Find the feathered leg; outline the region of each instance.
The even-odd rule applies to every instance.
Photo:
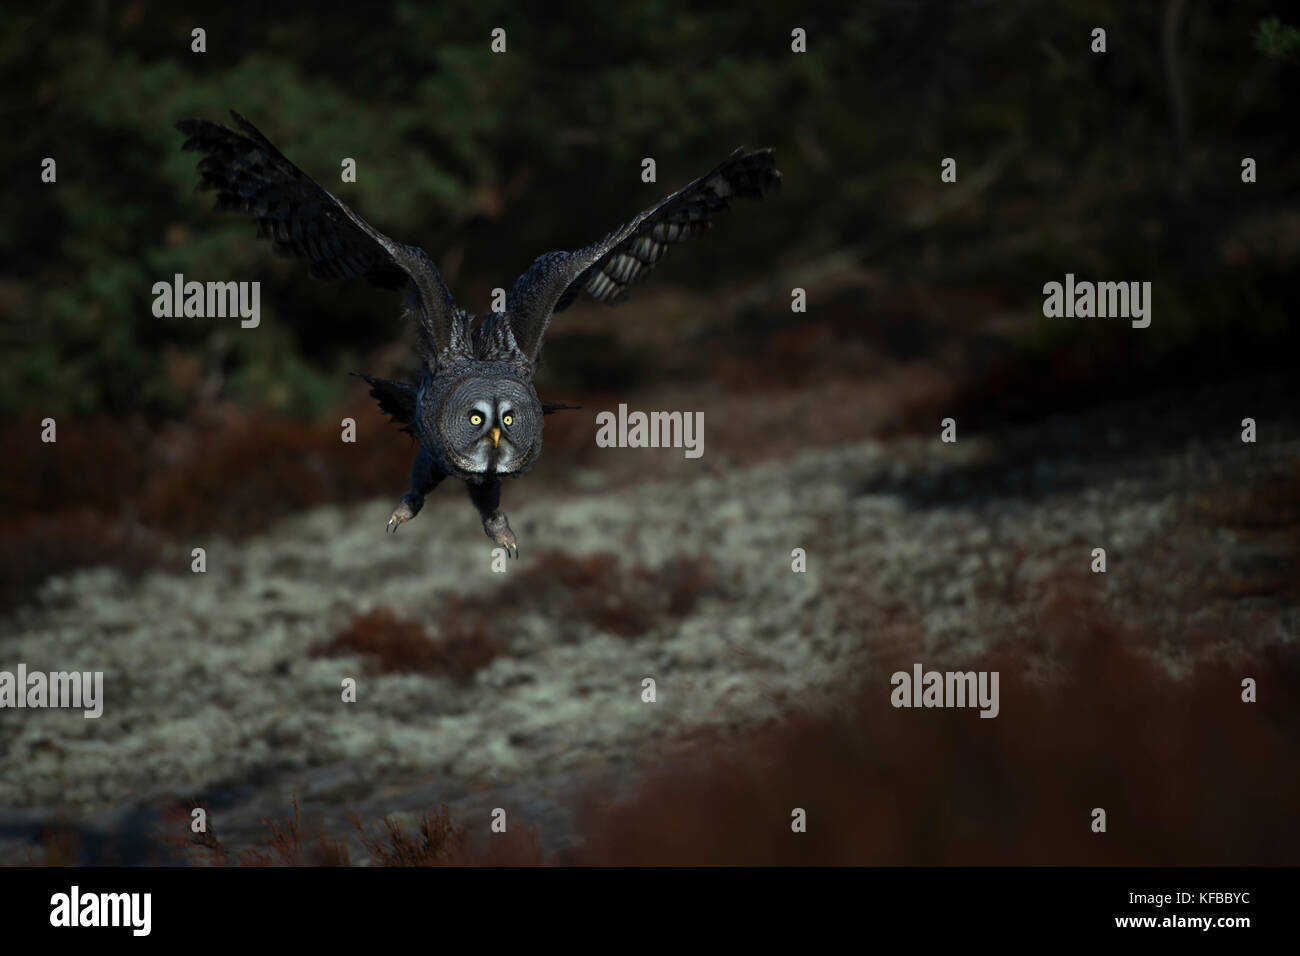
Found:
[[[437,470],[432,457],[421,444],[413,462],[410,481],[411,491],[402,497],[388,521],[387,530],[393,534],[401,524],[414,518],[422,508],[425,496],[430,492],[445,478],[445,474]]]
[[[506,515],[499,508],[501,485],[501,479],[489,479],[479,484],[467,482],[470,497],[481,516],[485,533],[497,545],[505,549],[506,554],[518,558],[518,550],[515,536],[510,527]]]

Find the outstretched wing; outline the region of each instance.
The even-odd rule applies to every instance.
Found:
[[[518,348],[531,360],[536,361],[551,315],[566,308],[583,290],[602,302],[620,301],[629,286],[649,273],[673,246],[711,227],[714,215],[728,208],[732,197],[762,197],[765,191],[779,188],[781,180],[772,148],[750,151],[739,148],[713,170],[634,218],[596,243],[575,252],[552,252],[539,257],[507,294],[505,316]]]
[[[258,220],[260,237],[269,237],[276,252],[310,261],[309,275],[318,278],[364,277],[379,287],[405,290],[419,320],[422,351],[431,363],[452,344],[456,307],[447,288],[427,255],[418,247],[401,244],[380,233],[281,154],[251,123],[232,109],[231,115],[239,131],[202,119],[182,120],[175,126],[188,137],[182,148],[205,154],[198,164],[201,188],[217,191],[217,208],[238,210]]]

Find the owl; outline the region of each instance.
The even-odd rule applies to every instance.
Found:
[[[418,440],[407,493],[400,498],[386,525],[392,533],[419,513],[428,494],[448,476],[465,482],[487,537],[515,558],[519,543],[500,504],[502,480],[527,474],[541,453],[544,416],[568,406],[540,401],[533,383],[549,321],[584,292],[601,302],[621,301],[630,285],[647,275],[673,246],[710,227],[714,216],[738,197],[761,197],[781,184],[772,149],[736,150],[715,168],[583,249],[541,254],[505,294],[504,311],[487,311],[480,320],[457,306],[431,259],[422,249],[395,241],[378,231],[288,160],[245,118],[231,110],[235,129],[202,119],[180,121],[176,127],[187,136],[182,149],[203,154],[197,166],[201,188],[216,191],[218,209],[232,209],[253,217],[276,252],[308,260],[311,277],[334,279],[364,277],[376,286],[402,291],[406,314],[416,321],[420,371],[417,382],[397,382],[362,374],[382,411]]]

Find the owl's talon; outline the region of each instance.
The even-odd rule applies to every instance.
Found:
[[[508,556],[518,558],[518,552],[517,541],[504,513],[498,511],[482,520],[485,533],[497,546],[503,548]]]
[[[387,532],[395,534],[401,524],[415,517],[423,503],[423,495],[416,501],[411,493],[402,498],[390,517],[386,527]]]

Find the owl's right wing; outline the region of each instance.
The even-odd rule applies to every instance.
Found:
[[[666,254],[670,246],[682,242],[711,227],[714,215],[727,209],[733,197],[762,198],[766,190],[778,189],[782,178],[776,167],[772,148],[748,151],[739,148],[713,170],[646,210],[599,241],[576,252],[552,252],[539,257],[507,293],[505,317],[518,349],[535,363],[552,313],[564,310],[583,290],[603,303],[622,299],[629,285],[647,275]]]
[[[200,188],[216,190],[218,209],[233,209],[251,216],[259,223],[258,237],[269,237],[276,252],[310,261],[309,275],[318,278],[364,277],[379,287],[406,290],[418,316],[421,350],[432,363],[452,344],[456,308],[450,293],[428,256],[420,248],[399,243],[380,233],[281,154],[254,125],[232,109],[231,115],[239,131],[202,119],[183,120],[175,124],[187,137],[182,149],[205,154],[198,164]]]

